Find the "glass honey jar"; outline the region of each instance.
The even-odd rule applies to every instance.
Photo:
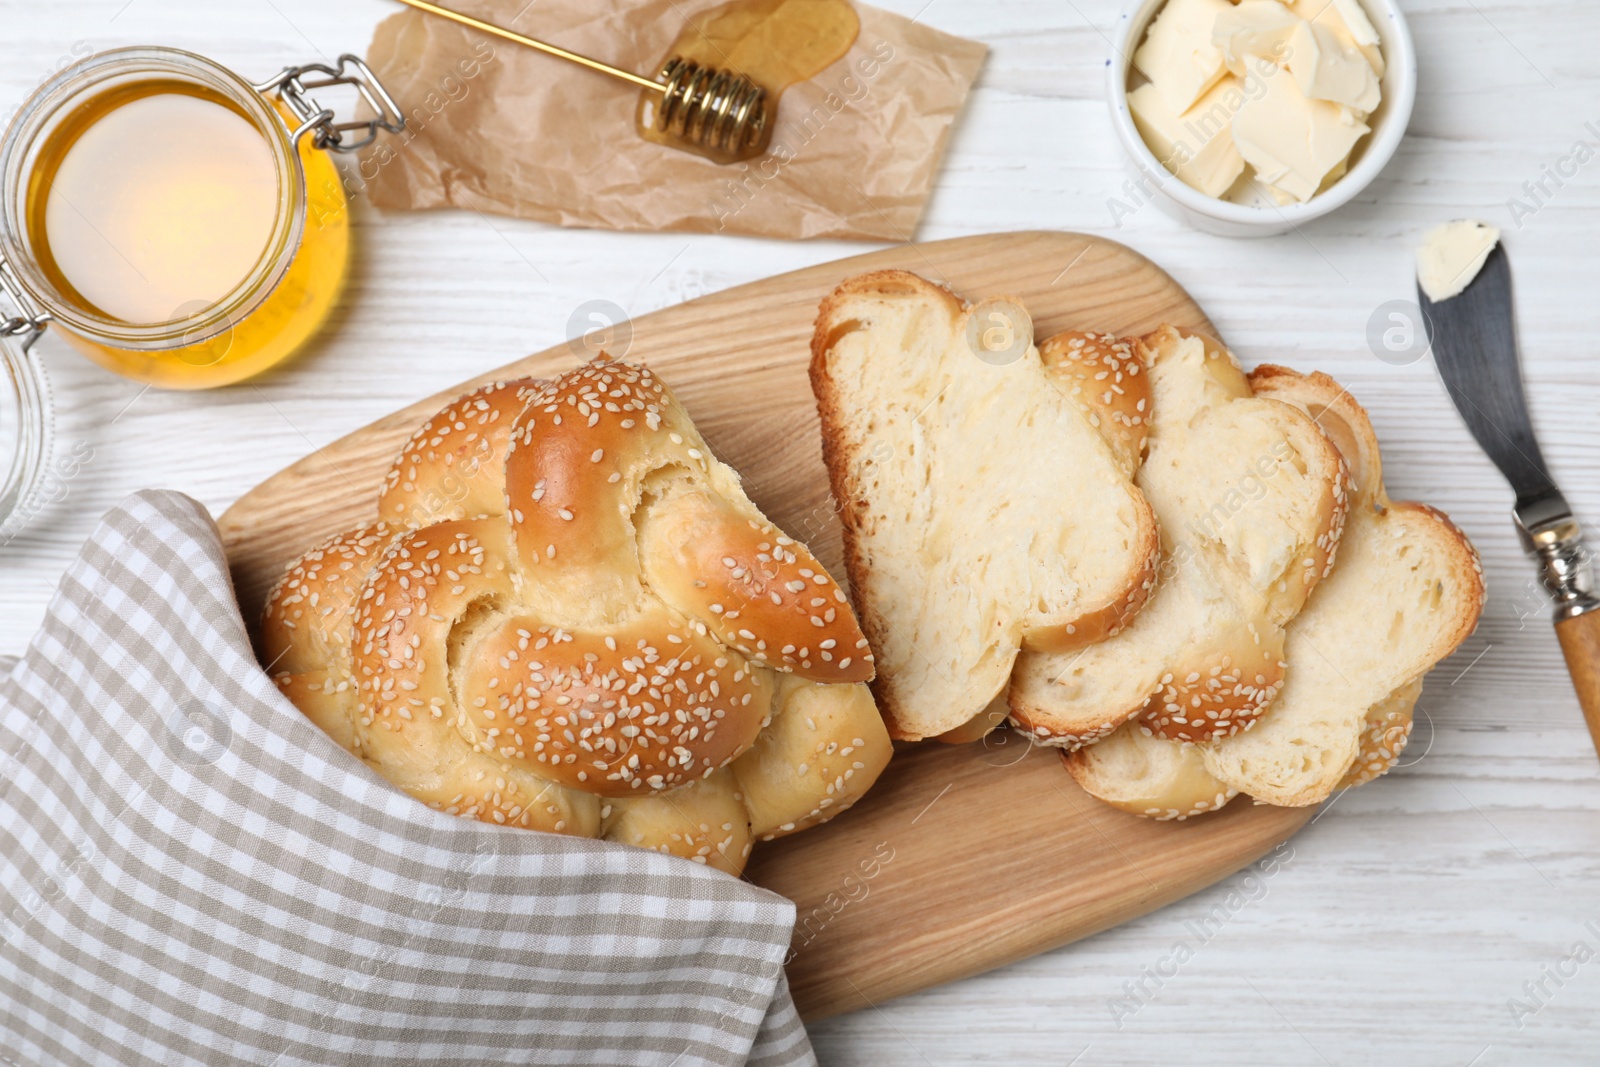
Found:
[[[351,152],[405,126],[397,105],[361,60],[346,54],[336,67],[319,64],[290,68],[258,85],[198,55],[168,48],[140,47],[102,52],[66,68],[46,82],[20,109],[0,145],[0,282],[16,309],[0,331],[23,349],[50,324],[71,347],[118,374],[165,388],[204,389],[239,382],[288,358],[323,325],[340,295],[351,247],[345,188],[330,152]],[[374,117],[342,123],[311,92],[335,85],[354,86]]]

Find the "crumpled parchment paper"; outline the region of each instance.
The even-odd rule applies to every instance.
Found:
[[[402,107],[408,129],[379,140],[359,161],[360,185],[379,208],[416,210],[455,207],[573,226],[624,230],[724,232],[775,237],[909,240],[914,233],[955,121],[986,54],[986,46],[932,29],[903,17],[857,3],[861,34],[845,57],[782,94],[771,150],[759,159],[727,166],[643,140],[633,128],[637,89],[522,46],[410,9],[380,23],[366,58]],[[690,20],[722,4],[723,0],[622,0],[597,13],[594,0],[456,0],[453,6],[471,16],[649,76]]]

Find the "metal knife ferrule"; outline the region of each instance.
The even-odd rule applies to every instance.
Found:
[[[1590,554],[1583,540],[1581,527],[1570,512],[1551,515],[1549,506],[1536,506],[1529,508],[1519,507],[1513,510],[1524,549],[1540,563],[1543,584],[1553,601],[1553,615],[1556,621],[1577,617],[1600,608],[1600,599],[1595,596]]]

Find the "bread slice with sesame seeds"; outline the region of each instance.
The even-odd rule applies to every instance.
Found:
[[[1123,725],[1101,741],[1062,754],[1063,765],[1082,789],[1113,807],[1159,821],[1180,821],[1222,808],[1241,792],[1238,788],[1217,778],[1207,767],[1203,745],[1166,741],[1136,720]],[[1414,710],[1422,689],[1422,678],[1402,685],[1369,708],[1362,725],[1356,758],[1336,787],[1340,790],[1367,784],[1396,767],[1410,737]]]
[[[1286,683],[1269,711],[1252,729],[1213,744],[1186,746],[1152,737],[1134,738],[1144,724],[1130,723],[1105,742],[1066,755],[1067,767],[1082,787],[1109,803],[1142,815],[1149,797],[1161,797],[1161,812],[1186,811],[1203,802],[1209,810],[1220,789],[1279,806],[1308,806],[1326,800],[1336,789],[1367,783],[1394,765],[1403,749],[1424,676],[1474,631],[1486,591],[1476,552],[1466,538],[1442,513],[1423,504],[1390,501],[1384,488],[1378,444],[1365,411],[1337,382],[1322,373],[1307,375],[1265,365],[1250,374],[1256,394],[1291,404],[1313,417],[1343,454],[1354,479],[1349,516],[1335,566],[1288,629]],[[1204,774],[1196,773],[1195,756],[1203,763]]]
[[[1363,751],[1375,705],[1400,697],[1472,633],[1481,614],[1486,589],[1478,556],[1469,541],[1442,513],[1424,504],[1390,501],[1385,490],[1377,441],[1364,409],[1335,381],[1323,374],[1303,375],[1268,365],[1251,374],[1256,390],[1310,412],[1348,458],[1358,486],[1352,500],[1352,521],[1341,543],[1340,563],[1290,631],[1288,680],[1273,712],[1252,731],[1203,750],[1208,770],[1221,780],[1264,802],[1303,807],[1326,799],[1348,775]]]
[[[1131,721],[1096,743],[1072,751],[1062,750],[1063,764],[1082,789],[1109,805],[1158,821],[1180,821],[1225,806],[1238,792],[1208,773],[1198,745],[1169,742]]]
[[[1211,338],[1163,327],[1137,344],[1150,383],[1154,418],[1138,483],[1154,507],[1162,528],[1163,554],[1156,588],[1144,610],[1113,638],[1070,654],[1023,652],[1013,674],[1009,697],[1013,722],[1036,742],[1072,749],[1098,740],[1137,716],[1159,737],[1207,742],[1237,733],[1265,711],[1283,683],[1285,627],[1333,563],[1347,507],[1347,474],[1338,450],[1307,414],[1285,403],[1254,395],[1232,354]]]
[[[1141,452],[1147,396],[1141,369],[1128,346],[1107,335],[1074,335],[1035,348],[1026,310],[1007,297],[969,306],[954,294],[906,271],[884,271],[847,280],[822,302],[813,341],[811,378],[821,417],[824,454],[843,525],[846,564],[858,613],[877,659],[876,695],[892,737],[973,740],[997,719],[961,730],[998,702],[1000,708],[1016,656],[1022,648],[1068,649],[1103,639],[1137,611],[1147,595],[1159,546],[1154,512],[1131,480]]]

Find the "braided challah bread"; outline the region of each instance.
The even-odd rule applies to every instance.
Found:
[[[268,599],[262,649],[284,693],[327,733],[396,785],[437,809],[496,823],[623,841],[739,872],[755,838],[768,839],[821,822],[850,806],[874,781],[890,757],[890,742],[867,688],[875,662],[844,593],[807,548],[773,528],[743,492],[736,472],[715,458],[667,387],[642,366],[600,360],[548,381],[500,382],[460,398],[423,426],[399,454],[380,493],[380,521],[319,545],[293,566]]]

